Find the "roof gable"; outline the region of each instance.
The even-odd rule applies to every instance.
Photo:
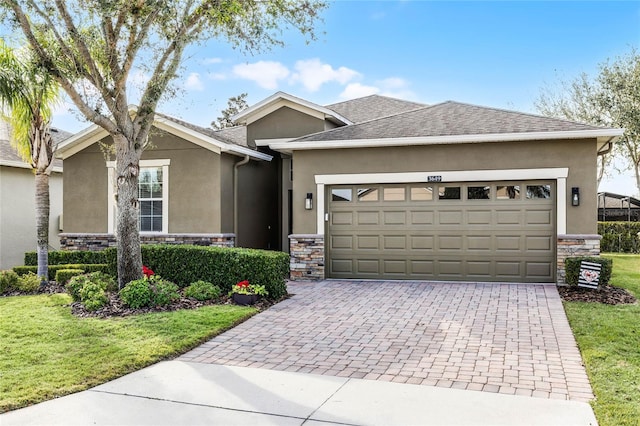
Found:
[[[276,92],[276,93],[252,106],[231,117],[231,121],[241,124],[248,125],[258,120],[283,107],[288,107],[292,109],[322,120],[328,120],[340,125],[348,125],[353,123],[335,111],[308,101],[283,92]]]
[[[255,150],[246,147],[246,138],[239,129],[234,130],[233,137],[225,137],[225,132],[204,128],[163,114],[155,113],[153,126],[197,145],[201,147],[216,153],[226,152],[234,155],[245,156],[258,160],[270,161],[273,157]],[[59,158],[65,159],[79,152],[89,146],[108,136],[108,132],[101,127],[94,124],[64,141],[59,147],[57,154]],[[132,107],[132,112],[135,113],[135,107]]]

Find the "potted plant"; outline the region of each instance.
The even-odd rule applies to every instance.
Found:
[[[234,303],[245,306],[254,304],[258,301],[260,297],[269,295],[264,285],[250,284],[248,280],[244,280],[234,285],[230,293],[229,293]]]

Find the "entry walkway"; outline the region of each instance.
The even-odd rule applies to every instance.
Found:
[[[455,283],[352,281],[327,281],[311,283],[289,283],[289,290],[294,296],[180,357],[180,361],[258,368],[350,378],[422,385],[532,397],[588,401],[594,397],[555,285],[476,283]]]

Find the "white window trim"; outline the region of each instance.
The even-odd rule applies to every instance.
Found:
[[[169,171],[170,159],[155,159],[153,160],[140,160],[139,165],[140,168],[155,167],[162,167],[163,175],[163,222],[161,234],[168,234],[169,212]],[[115,179],[114,181],[116,161],[107,161],[106,165],[108,172],[108,233],[115,234],[115,226],[117,214],[117,204],[115,201]],[[154,234],[158,234],[158,232],[139,232],[145,235]]]
[[[483,170],[455,171],[439,171],[396,173],[333,174],[325,175],[315,175],[317,206],[317,234],[323,235],[325,231],[325,185],[352,184],[416,183],[428,183],[428,176],[440,176],[443,182],[464,182],[479,181],[484,182],[514,180],[556,180],[556,231],[558,235],[566,234],[567,208],[567,195],[566,180],[568,176],[568,168],[539,168],[539,169]]]

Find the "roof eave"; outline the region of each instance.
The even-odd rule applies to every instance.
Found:
[[[351,148],[359,148],[405,146],[478,143],[504,142],[515,141],[555,140],[564,139],[596,139],[600,142],[612,142],[621,137],[625,129],[602,129],[596,130],[561,131],[507,133],[464,135],[453,135],[418,137],[408,137],[342,140],[323,141],[319,140],[283,142],[277,142],[269,144],[270,148],[276,151],[290,153],[296,150],[332,149]]]

